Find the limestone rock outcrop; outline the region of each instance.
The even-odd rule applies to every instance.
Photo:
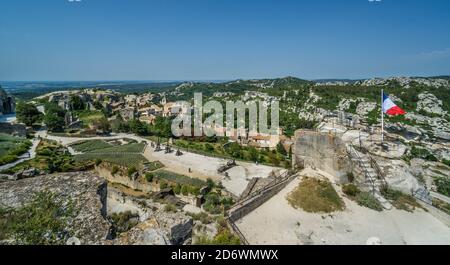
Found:
[[[62,173],[0,183],[0,206],[3,208],[17,208],[27,203],[39,192],[51,192],[68,204],[70,200],[73,204],[75,215],[67,220],[67,230],[71,232],[66,237],[61,239],[63,245],[71,237],[77,238],[82,245],[100,244],[104,244],[109,232],[111,224],[105,219],[106,213],[106,204],[107,188],[105,180],[88,172],[78,172],[74,173]]]

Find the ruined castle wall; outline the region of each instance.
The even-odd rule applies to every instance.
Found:
[[[119,170],[114,176],[111,172],[113,167],[118,165],[109,164],[111,163],[102,162],[101,164],[96,166],[95,170],[98,175],[104,178],[108,181],[112,183],[116,183],[121,184],[132,189],[141,191],[146,192],[152,192],[157,190],[152,184],[143,182],[139,178],[135,179],[130,178],[127,174],[127,168],[118,166]]]
[[[342,141],[341,138],[327,133],[323,133],[312,131],[299,130],[295,133],[295,137],[293,151],[293,165],[300,165],[303,167],[308,167],[322,170],[336,177],[336,181],[345,181],[347,173],[352,171],[351,161],[348,156],[345,145]]]
[[[252,198],[245,201],[236,205],[236,206],[229,210],[228,214],[230,221],[234,222],[242,218],[263,204],[279,192],[284,188],[294,179],[295,179],[296,175],[288,177],[279,183],[269,188],[262,191],[257,195]]]

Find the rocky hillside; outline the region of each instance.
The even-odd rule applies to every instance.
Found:
[[[27,179],[0,183],[0,209],[2,222],[0,226],[0,238],[3,244],[65,244],[72,241],[84,244],[104,244],[109,232],[111,224],[105,219],[106,209],[106,183],[104,179],[86,172],[70,173],[50,175]]]

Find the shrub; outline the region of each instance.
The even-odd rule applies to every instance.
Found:
[[[111,220],[116,231],[120,233],[126,232],[128,231],[136,225],[138,224],[139,220],[138,221],[139,215],[135,214],[130,211],[125,211],[127,212],[117,213],[113,213],[111,216]]]
[[[350,183],[353,183],[355,179],[354,174],[352,172],[348,172],[347,174],[347,178]]]
[[[386,199],[390,200],[393,206],[398,209],[403,210],[410,212],[412,212],[416,207],[418,208],[422,208],[420,204],[411,196],[406,194],[404,194],[400,191],[395,190],[391,189],[388,187],[384,187],[381,191],[382,194]]]
[[[145,177],[146,179],[149,183],[153,182],[154,176],[154,174],[152,173],[146,173]]]
[[[181,191],[182,195],[186,196],[189,195],[189,187],[185,185],[184,184],[181,188]]]
[[[171,204],[166,204],[164,208],[165,211],[168,212],[177,212],[177,207],[175,205]]]
[[[356,185],[352,184],[346,184],[348,185],[344,185],[342,191],[343,189],[344,194],[345,194],[351,197],[354,197],[360,193],[360,191],[358,187]]]
[[[116,175],[114,174],[118,173],[119,169],[119,167],[117,166],[113,166],[111,173],[112,175]]]
[[[180,194],[181,192],[181,185],[180,184],[176,184],[173,188],[174,193],[176,194]]]
[[[213,239],[209,239],[209,238],[205,236],[198,238],[195,244],[198,245],[240,245],[240,239],[229,231],[228,229],[221,230]]]
[[[450,166],[450,160],[445,159],[441,162],[448,166]]]
[[[361,192],[356,195],[356,202],[361,206],[363,206],[377,211],[381,211],[384,209],[383,208],[380,202],[371,194],[367,192]]]
[[[206,182],[207,185],[209,190],[212,190],[215,186],[215,185],[214,181],[210,178],[208,178]]]
[[[212,220],[211,216],[204,212],[202,212],[197,214],[191,213],[187,214],[192,217],[194,221],[199,221],[203,224],[208,224],[212,223],[213,220]]]
[[[135,168],[137,167],[131,166],[133,167],[128,168],[128,175],[130,178],[137,172],[139,171]]]
[[[438,177],[440,178],[435,178],[434,182],[437,188],[437,192],[438,192],[446,196],[450,197],[450,179],[443,177]]]
[[[166,189],[168,186],[167,182],[163,181],[161,181],[159,185],[161,190],[164,189]]]

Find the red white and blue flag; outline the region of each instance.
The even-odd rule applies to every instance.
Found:
[[[402,115],[406,114],[406,112],[395,104],[383,91],[383,102],[382,106],[383,110],[384,113],[393,116]]]

